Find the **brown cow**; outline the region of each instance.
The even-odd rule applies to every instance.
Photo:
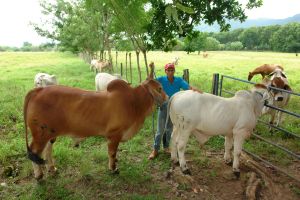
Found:
[[[108,86],[107,91],[97,92],[84,90],[63,86],[51,86],[44,88],[37,88],[30,91],[26,96],[24,104],[24,117],[26,133],[26,141],[29,159],[32,160],[35,179],[42,179],[43,173],[41,165],[45,163],[49,172],[56,172],[52,157],[52,145],[57,136],[68,135],[78,137],[98,136],[100,135],[106,137],[108,141],[109,169],[115,173],[119,172],[116,166],[116,158],[119,142],[128,140],[134,136],[142,126],[147,115],[152,112],[154,103],[161,104],[168,99],[161,86],[157,81],[150,79],[145,81],[140,85],[134,88],[130,87],[124,80],[114,80]],[[32,138],[31,146],[28,145],[27,126],[31,130]],[[44,151],[44,157],[48,162],[40,157]]]
[[[282,71],[284,70],[283,67],[277,64],[265,64],[256,68],[251,72],[249,72],[248,79],[248,81],[250,81],[254,75],[259,74],[261,74],[262,78],[262,79],[267,75],[271,74],[275,69],[281,69]]]

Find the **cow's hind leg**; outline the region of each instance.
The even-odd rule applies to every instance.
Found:
[[[119,140],[114,139],[110,139],[109,141],[108,139],[108,147],[109,163],[109,169],[113,172],[111,173],[118,174],[119,172],[119,171],[117,167],[116,168],[117,157],[116,159],[118,146],[119,144]]]
[[[184,154],[185,154],[186,145],[188,141],[189,137],[191,133],[191,131],[189,130],[182,130],[179,134],[177,142],[177,148],[179,160],[180,165],[181,169],[184,174],[191,174],[191,173],[187,166]]]
[[[54,161],[52,155],[52,151],[53,145],[56,139],[53,139],[49,141],[46,146],[43,153],[44,155],[44,157],[46,161],[46,168],[48,172],[54,174],[57,170],[55,166],[54,165]]]
[[[232,134],[230,135],[225,136],[225,145],[224,143],[225,148],[224,159],[226,164],[231,165],[232,163],[231,152],[233,144],[233,138]]]
[[[179,163],[177,151],[177,147],[178,135],[178,131],[176,130],[178,130],[174,125],[173,130],[171,137],[171,158],[173,165],[179,165]]]
[[[236,176],[238,179],[240,175],[239,163],[239,159],[242,151],[242,147],[244,142],[246,138],[250,136],[250,133],[248,131],[244,130],[233,131],[234,143],[234,150],[233,157],[234,155],[233,164],[233,172]]]
[[[44,149],[46,145],[47,141],[46,142],[42,141],[43,142],[37,142],[33,139],[33,140],[31,144],[29,149],[28,150],[28,156],[29,158],[32,162],[33,167],[34,171],[34,177],[38,180],[42,179],[43,175],[42,166],[43,165],[45,164],[45,160],[42,159],[41,156]]]

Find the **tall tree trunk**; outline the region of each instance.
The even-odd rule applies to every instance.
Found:
[[[117,64],[118,58],[118,51],[116,51],[116,58],[115,62],[116,72],[118,71],[118,62]]]
[[[128,53],[126,50],[126,54],[125,65],[125,76],[127,80],[127,69],[128,57]]]
[[[146,52],[147,54],[146,50],[142,50],[143,55],[144,57],[145,65],[146,69],[147,77],[149,77],[148,65],[147,60],[147,56]]]
[[[129,54],[129,59],[130,73],[130,82],[132,85],[132,69],[131,56],[131,51]]]
[[[136,50],[137,64],[139,76],[139,83],[143,82],[142,81],[141,72],[139,60],[139,55],[140,51],[138,50]]]

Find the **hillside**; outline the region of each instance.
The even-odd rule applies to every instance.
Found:
[[[263,26],[278,25],[282,25],[293,22],[297,22],[300,23],[300,12],[299,14],[283,19],[268,19],[264,18],[258,19],[249,19],[242,23],[238,21],[230,21],[231,27],[230,31],[231,30],[232,30],[240,28],[247,28],[255,26]],[[220,30],[219,25],[216,23],[215,22],[212,26],[206,25],[208,24],[203,24],[196,27],[197,30],[204,32],[219,32]]]

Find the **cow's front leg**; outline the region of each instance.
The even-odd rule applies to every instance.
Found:
[[[233,157],[234,155],[233,164],[233,172],[236,176],[238,178],[240,177],[239,160],[242,151],[242,147],[244,142],[246,138],[250,136],[250,133],[246,131],[238,131],[240,132],[235,132],[233,133],[234,141],[234,150]]]
[[[109,139],[108,143],[108,147],[109,163],[109,168],[113,173],[118,174],[119,172],[118,168],[116,167],[117,157],[116,159],[117,153],[119,142],[119,140],[113,139]]]
[[[232,164],[231,151],[233,144],[233,138],[232,134],[230,135],[225,136],[225,145],[224,143],[225,148],[224,159],[226,164]]]

